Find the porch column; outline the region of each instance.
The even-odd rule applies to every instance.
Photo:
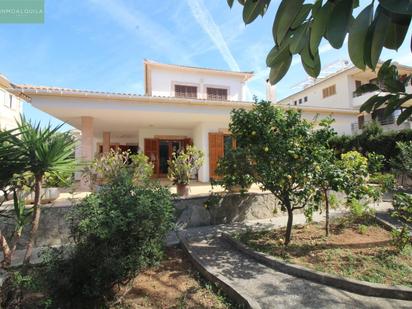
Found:
[[[110,143],[111,133],[109,132],[103,132],[103,153],[105,154],[109,152],[110,150]]]
[[[198,175],[198,180],[201,182],[205,182],[205,183],[209,182],[209,154],[208,133],[208,129],[206,125],[202,123],[198,125],[198,126],[194,128],[193,142],[196,147],[204,152],[204,162],[203,164],[199,170]]]
[[[93,118],[89,116],[82,116],[81,118],[82,130],[81,128],[82,133],[81,138],[81,150],[82,160],[85,161],[92,161],[93,159]]]
[[[82,116],[81,119],[81,160],[84,162],[89,162],[93,160],[93,118],[89,116]],[[83,190],[89,190],[89,185],[82,176],[80,183],[80,188]]]

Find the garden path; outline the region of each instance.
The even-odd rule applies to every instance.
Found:
[[[406,301],[364,296],[333,288],[279,272],[267,267],[244,255],[217,236],[222,232],[234,232],[248,228],[267,228],[284,226],[286,222],[286,217],[279,217],[268,220],[253,223],[216,226],[191,229],[180,231],[180,235],[188,240],[189,250],[207,270],[255,303],[257,308],[332,308],[388,308],[412,308],[412,302]],[[306,222],[303,214],[297,214],[294,223],[299,224]],[[319,221],[322,216],[315,216],[314,220]],[[334,211],[333,215],[340,215]]]

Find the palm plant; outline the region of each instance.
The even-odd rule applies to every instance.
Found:
[[[74,146],[75,142],[68,132],[63,133],[59,132],[61,125],[53,127],[50,124],[44,128],[40,126],[40,123],[32,123],[23,117],[18,124],[19,138],[12,139],[12,145],[21,151],[21,155],[25,162],[26,170],[32,173],[34,177],[34,200],[30,234],[23,263],[28,264],[31,258],[34,240],[38,229],[41,212],[40,203],[42,184],[45,173],[58,175],[63,173],[67,173],[73,170],[75,161],[73,155]]]
[[[14,217],[16,223],[14,232],[10,240],[8,241],[0,229],[0,246],[3,253],[3,257],[2,266],[6,267],[10,266],[12,257],[16,249],[17,244],[21,236],[23,228],[28,217],[29,213],[26,209],[24,204],[17,194],[18,184],[16,181],[17,175],[22,175],[26,167],[25,165],[25,161],[19,148],[16,147],[14,141],[18,140],[19,136],[19,132],[16,130],[10,130],[6,131],[0,131],[0,164],[2,168],[0,170],[0,191],[2,191],[4,199],[0,203],[1,207],[2,202],[7,200],[11,193],[13,195]],[[6,217],[8,213],[4,211],[4,207],[0,212],[0,216]]]

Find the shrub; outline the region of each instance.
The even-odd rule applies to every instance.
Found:
[[[340,167],[344,172],[345,176],[344,183],[344,191],[348,196],[348,200],[356,199],[360,199],[365,196],[368,192],[369,188],[366,184],[366,180],[369,174],[368,171],[368,159],[360,153],[356,151],[351,151],[341,155],[341,159],[338,163]]]
[[[391,162],[398,156],[400,149],[396,147],[397,142],[405,142],[412,141],[412,130],[408,129],[399,131],[377,132],[374,130],[364,130],[362,134],[348,136],[346,135],[335,136],[330,140],[330,144],[336,151],[337,155],[353,150],[356,150],[360,152],[364,155],[371,153],[379,154],[385,156],[383,171],[389,171],[391,168]]]
[[[71,235],[76,243],[73,248],[64,252],[53,252],[48,258],[45,264],[47,266],[45,282],[47,282],[51,297],[64,307],[90,308],[103,306],[113,295],[113,288],[118,285],[126,283],[135,277],[140,270],[156,263],[161,259],[164,239],[167,234],[173,226],[173,211],[170,192],[165,188],[151,182],[147,182],[143,185],[137,186],[127,169],[121,169],[110,183],[103,186],[99,192],[90,195],[74,208],[70,215],[71,223]]]
[[[410,233],[410,228],[408,227],[408,223],[412,223],[412,194],[403,193],[399,193],[394,195],[393,200],[394,212],[393,210],[392,216],[399,219],[403,222],[402,226],[400,230],[395,229],[392,231],[393,243],[397,247],[399,252],[403,250],[408,244],[412,244]]]
[[[83,169],[83,176],[90,184],[92,190],[98,182],[99,178],[105,183],[109,182],[118,177],[118,175],[126,169],[132,175],[134,183],[139,183],[143,182],[151,177],[153,173],[153,164],[149,162],[149,158],[142,153],[133,155],[128,151],[121,152],[111,149],[109,152],[97,158],[88,166]]]
[[[396,147],[399,152],[395,158],[391,161],[392,166],[396,174],[397,174],[402,177],[402,181],[403,181],[403,176],[405,176],[412,177],[412,142],[397,142]]]
[[[401,193],[394,194],[393,199],[394,212],[393,215],[402,220],[406,222],[412,223],[412,194],[402,193]]]
[[[203,159],[204,155],[202,151],[198,149],[194,146],[187,146],[186,149],[172,154],[172,159],[167,161],[169,165],[168,174],[168,178],[175,184],[182,184],[186,185],[190,183],[190,179],[196,174],[203,163]]]
[[[240,187],[240,192],[242,193],[247,191],[253,183],[253,169],[251,163],[250,163],[244,150],[240,148],[238,148],[230,151],[225,154],[223,158],[219,159],[218,164],[216,171],[217,175],[221,177],[219,182],[226,190],[231,191],[236,187]]]

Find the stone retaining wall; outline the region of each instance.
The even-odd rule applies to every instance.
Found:
[[[193,227],[221,224],[225,223],[242,222],[246,220],[263,219],[272,217],[280,212],[280,207],[277,199],[271,194],[248,193],[243,195],[237,194],[229,194],[221,196],[206,196],[181,199],[175,199],[174,203],[176,210],[177,225],[179,229]],[[37,236],[34,247],[57,246],[66,244],[70,242],[69,235],[69,223],[66,218],[66,215],[73,206],[52,206],[46,205],[42,207],[42,213]],[[14,224],[11,218],[0,217],[0,227],[5,235],[9,235],[13,232]],[[18,249],[22,249],[27,242],[30,226],[26,225]]]

